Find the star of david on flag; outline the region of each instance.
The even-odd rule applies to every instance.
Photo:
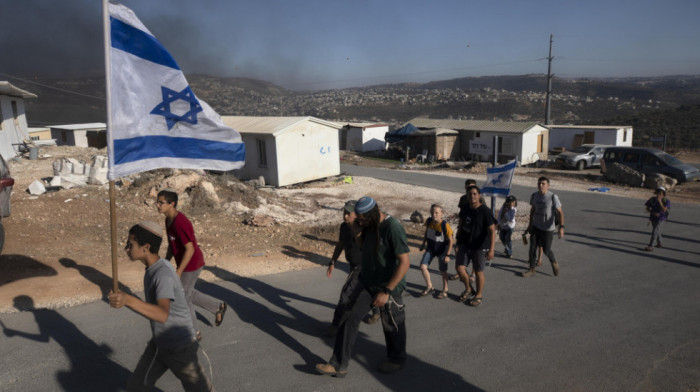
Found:
[[[112,180],[126,175],[159,168],[202,169],[225,171],[242,168],[245,158],[245,149],[239,133],[223,124],[218,114],[208,105],[194,94],[178,65],[170,54],[136,16],[132,10],[120,4],[108,3],[109,37],[106,47],[108,87],[108,127],[109,167],[108,178]]]
[[[481,195],[500,196],[509,196],[511,185],[516,165],[516,160],[512,160],[505,164],[491,168],[487,168],[487,179],[481,189]]]

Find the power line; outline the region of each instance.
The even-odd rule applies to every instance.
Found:
[[[40,86],[46,88],[55,90],[67,93],[104,101],[107,98],[94,96],[73,91],[56,87],[54,86],[48,85],[34,81],[25,79],[15,76],[0,72],[0,75],[27,83]]]

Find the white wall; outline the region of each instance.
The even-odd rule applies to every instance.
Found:
[[[376,127],[365,128],[362,134],[362,152],[386,150],[387,144],[384,139],[386,134],[388,131],[388,126],[380,126]]]
[[[563,147],[568,150],[574,149],[574,135],[582,135],[587,131],[594,131],[594,144],[603,144],[619,146],[632,146],[632,137],[633,127],[623,127],[618,129],[572,128],[555,128],[550,131],[550,140],[549,149]],[[627,138],[624,140],[625,129],[627,132]]]
[[[24,140],[29,138],[27,129],[28,129],[26,120],[24,102],[22,98],[0,95],[0,112],[2,115],[2,126],[0,129],[0,153],[6,160],[11,159],[17,155],[17,148],[11,144],[20,143]],[[12,101],[16,102],[18,128],[15,124],[15,119],[12,107]]]
[[[242,133],[241,136],[245,146],[245,163],[242,169],[234,171],[236,176],[244,180],[251,179],[256,179],[262,175],[265,179],[265,184],[276,185],[278,180],[275,140],[271,135],[247,134]],[[258,139],[264,140],[267,161],[267,165],[263,167],[260,164],[258,149]]]
[[[276,138],[279,177],[277,186],[281,186],[323,178],[340,174],[340,161],[337,129],[313,122],[306,121],[299,124],[293,129],[285,132]]]
[[[547,147],[546,130],[538,125],[531,130],[523,134],[522,135],[522,141],[520,163],[521,165],[525,165],[533,163],[540,159],[537,149],[538,149],[538,140],[540,135],[544,135],[543,146],[543,158],[546,154]]]

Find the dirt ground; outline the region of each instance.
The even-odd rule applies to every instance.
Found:
[[[187,188],[179,207],[192,221],[208,267],[201,276],[204,280],[234,279],[238,276],[254,276],[326,265],[331,256],[342,217],[341,208],[345,200],[372,194],[383,209],[403,221],[413,253],[419,247],[423,229],[420,224],[408,221],[412,212],[418,210],[427,215],[429,205],[437,201],[446,207],[446,216],[454,220],[459,194],[425,189],[416,192],[417,187],[358,177],[348,183],[343,176],[286,188],[257,188],[226,176],[203,174],[199,179],[213,183],[221,204],[213,205],[200,194],[198,185]],[[31,181],[53,176],[52,164],[55,160],[68,157],[90,162],[95,155],[106,155],[106,151],[71,147],[42,147],[38,160],[23,159],[9,163],[16,182],[12,196],[12,214],[3,220],[6,233],[5,246],[0,261],[0,312],[17,311],[12,300],[21,294],[33,297],[36,307],[56,308],[102,299],[112,286],[109,197],[108,186],[91,185],[32,196],[26,190]],[[154,206],[154,192],[168,185],[168,180],[191,171],[162,170],[133,177],[117,183],[116,196],[118,275],[123,290],[142,291],[143,265],[128,261],[122,249],[129,226],[147,219],[163,223]],[[598,171],[593,169],[581,172],[566,170],[517,168],[516,182],[531,186],[542,172],[552,179],[552,189],[580,190],[585,193],[589,187],[608,186],[611,194],[642,199],[650,196],[651,190],[602,184]],[[485,176],[485,164],[465,169],[462,164],[440,169],[417,166],[412,169],[464,179],[468,176],[482,180]],[[700,203],[700,182],[678,185],[668,195],[676,202]],[[396,163],[345,153],[340,157],[344,163],[395,168]],[[679,156],[687,163],[700,162],[700,154]],[[421,195],[409,198],[395,197],[402,194]]]

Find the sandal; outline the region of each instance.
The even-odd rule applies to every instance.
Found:
[[[436,299],[443,299],[447,298],[447,291],[441,291],[440,294],[437,295]]]
[[[434,288],[433,287],[429,287],[422,291],[420,294],[421,297],[425,296],[433,292],[434,290]]]
[[[459,275],[457,274],[453,274],[455,275],[450,275],[449,278],[449,280],[455,280],[459,279]]]
[[[471,295],[471,291],[470,289],[466,289],[460,296],[458,299],[459,302],[465,302]]]
[[[476,298],[472,298],[468,303],[468,305],[474,307],[478,307],[482,302],[482,298],[480,297],[474,297]]]
[[[216,317],[215,324],[217,327],[220,326],[223,321],[225,312],[226,312],[227,308],[226,302],[222,302],[218,310],[215,315]]]

